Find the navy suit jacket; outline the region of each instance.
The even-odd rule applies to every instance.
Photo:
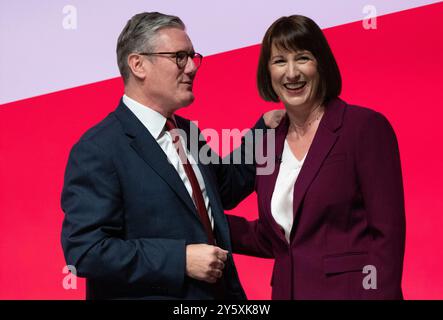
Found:
[[[396,137],[388,121],[380,114],[365,108],[349,105],[338,98],[329,102],[294,187],[293,202],[294,219],[289,245],[284,236],[284,231],[275,221],[271,212],[271,201],[279,170],[278,162],[274,174],[255,177],[259,211],[259,219],[251,223],[237,216],[229,216],[234,252],[258,256],[276,258],[271,282],[273,299],[402,299],[401,283],[405,240],[405,219],[403,190],[400,160]],[[289,124],[288,117],[277,126],[275,146],[276,158],[281,156]],[[364,287],[365,277],[372,275],[366,279],[371,286]],[[376,273],[372,267],[363,273],[365,266],[374,266]]]
[[[72,149],[67,165],[61,203],[65,216],[62,229],[62,245],[67,263],[76,267],[78,276],[87,278],[87,299],[211,299],[215,298],[213,285],[185,276],[185,245],[208,242],[193,202],[182,181],[162,150],[150,133],[128,108],[121,101],[118,108],[101,122],[86,133]],[[255,175],[254,165],[234,165],[198,164],[205,182],[215,222],[215,234],[218,246],[232,252],[228,225],[222,208],[230,209],[253,191]],[[242,299],[246,298],[238,278],[231,254],[229,254],[221,283],[227,299]],[[177,126],[189,134],[191,122],[176,115]],[[200,142],[199,149],[206,143]],[[240,147],[236,152],[243,152]]]

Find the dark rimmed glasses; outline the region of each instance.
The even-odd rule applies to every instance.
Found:
[[[193,52],[180,51],[176,52],[141,52],[137,54],[148,56],[155,55],[171,55],[168,57],[173,58],[175,58],[176,63],[179,69],[183,69],[187,65],[188,59],[189,58],[191,58],[196,67],[199,68],[202,62],[203,58],[201,54]]]

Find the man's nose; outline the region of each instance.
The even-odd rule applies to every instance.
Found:
[[[184,71],[187,74],[194,74],[196,73],[198,69],[193,60],[192,57],[188,57],[187,63],[186,63]]]

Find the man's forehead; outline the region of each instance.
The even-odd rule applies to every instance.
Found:
[[[177,28],[164,28],[156,31],[156,37],[154,43],[156,47],[156,50],[163,51],[188,51],[193,49],[192,43],[189,37],[185,31],[181,29]]]

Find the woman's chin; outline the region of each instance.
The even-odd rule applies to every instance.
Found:
[[[282,99],[283,102],[286,107],[290,109],[293,108],[297,108],[304,107],[309,103],[307,103],[308,101],[309,100],[304,97],[285,97],[285,99]]]

